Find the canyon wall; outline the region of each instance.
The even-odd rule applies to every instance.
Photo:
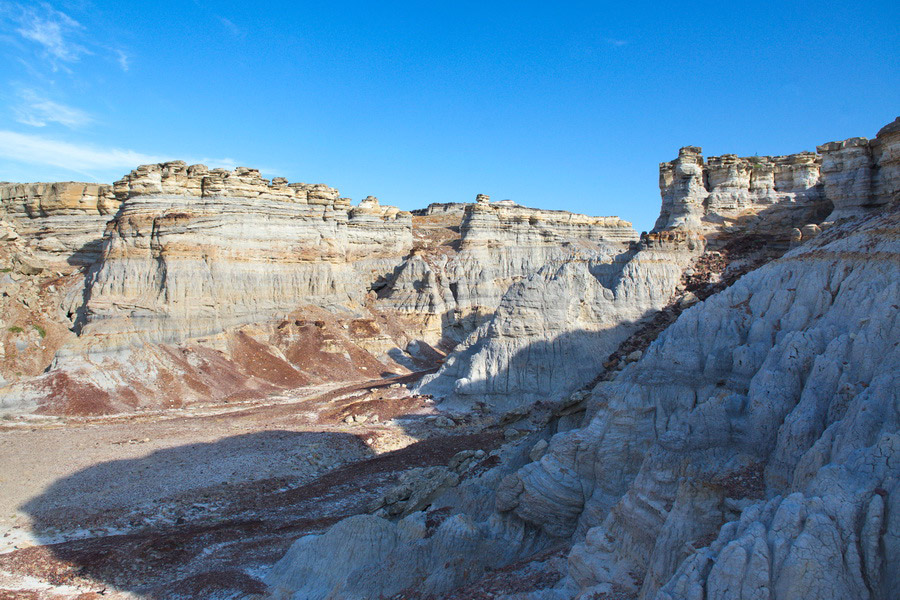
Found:
[[[730,224],[744,216],[772,208],[795,210],[819,206],[830,207],[832,212],[824,219],[829,222],[858,215],[868,210],[876,211],[894,199],[900,191],[900,121],[896,120],[881,129],[874,139],[856,138],[817,146],[817,153],[805,152],[790,155],[741,157],[732,154],[710,157],[704,161],[700,147],[689,146],[681,148],[677,160],[660,164],[660,186],[663,202],[655,230],[682,227],[712,233],[723,224]]]
[[[876,196],[842,198],[827,190],[835,172],[825,175],[803,199],[788,198],[783,211],[763,209],[740,230],[717,229],[737,242],[794,244],[794,249],[725,285],[704,300],[678,301],[686,309],[643,351],[612,369],[574,342],[560,348],[570,363],[591,363],[599,376],[597,383],[555,402],[551,396],[527,410],[501,398],[528,400],[529,386],[540,385],[540,377],[528,373],[553,353],[524,347],[525,361],[497,360],[513,366],[494,389],[491,383],[459,404],[477,412],[479,398],[491,402],[491,390],[507,386],[499,399],[507,445],[423,510],[393,521],[373,514],[345,519],[323,534],[300,538],[267,577],[273,598],[313,599],[443,595],[482,576],[522,585],[496,592],[495,597],[536,600],[617,597],[664,600],[707,597],[722,600],[826,598],[891,599],[900,582],[900,511],[900,411],[900,345],[900,203],[893,182],[891,125],[878,134],[879,166],[872,175]],[[527,332],[572,318],[569,297],[613,304],[622,279],[630,279],[642,299],[661,281],[660,296],[680,292],[675,277],[655,272],[664,256],[640,265],[641,254],[693,255],[680,279],[717,255],[699,248],[707,208],[696,221],[683,219],[696,205],[678,215],[664,180],[662,227],[621,259],[618,276],[600,271],[589,286],[566,271],[592,272],[577,261],[511,286],[494,318],[470,337],[428,385],[480,369],[477,355],[497,356],[499,331],[509,330],[534,340]],[[790,235],[817,203],[815,214],[837,213],[838,223],[807,224],[799,241]],[[695,166],[682,190],[697,190],[704,177],[696,151],[685,163]],[[746,237],[748,232],[773,230],[773,238]],[[563,561],[551,549],[565,547]],[[495,577],[501,567],[509,577]]]
[[[412,246],[410,214],[381,205],[372,197],[354,207],[334,189],[323,185],[289,184],[284,179],[264,180],[256,170],[241,168],[231,172],[178,162],[140,167],[114,185],[116,196],[124,204],[110,227],[103,259],[89,276],[81,347],[72,347],[71,352],[112,352],[144,343],[170,343],[217,334],[237,325],[283,317],[301,305],[358,307],[364,305],[368,283],[399,262]]]
[[[380,295],[379,306],[393,313],[419,319],[422,324],[419,335],[432,344],[444,338],[457,343],[493,315],[510,286],[532,275],[547,265],[564,263],[578,255],[594,257],[597,261],[608,260],[625,250],[638,237],[629,223],[615,217],[593,217],[564,212],[528,208],[505,201],[491,203],[488,196],[479,195],[474,203],[463,205],[437,205],[423,211],[422,217],[441,215],[450,217],[443,222],[448,224],[457,218],[458,237],[435,244],[423,240]]]
[[[106,223],[114,217],[121,203],[109,185],[71,182],[51,183],[0,184],[0,218],[16,229],[17,235],[29,240],[38,258],[62,269],[69,265],[88,266],[98,260],[101,254],[103,233]]]

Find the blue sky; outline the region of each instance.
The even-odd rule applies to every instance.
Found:
[[[814,149],[815,144],[855,136],[869,136],[900,114],[900,5],[895,2],[781,2],[777,3],[567,2],[294,2],[286,3],[85,1],[21,3],[0,0],[0,181],[114,180],[140,163],[178,158],[218,166],[249,166],[296,181],[329,183],[356,200],[370,194],[407,210],[432,202],[471,201],[478,192],[532,206],[627,218],[640,230],[650,228],[659,209],[658,162],[674,158],[680,145],[701,145],[706,154],[781,154]]]

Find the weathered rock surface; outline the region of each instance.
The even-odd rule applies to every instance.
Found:
[[[630,224],[615,217],[592,217],[564,212],[526,208],[506,201],[490,204],[488,196],[480,195],[475,203],[460,205],[433,205],[417,216],[419,229],[431,232],[431,236],[418,239],[412,255],[400,268],[386,289],[380,292],[379,306],[393,314],[414,316],[423,323],[419,334],[431,344],[444,338],[457,343],[493,315],[510,286],[529,277],[546,265],[565,262],[579,256],[609,260],[638,237]]]
[[[145,342],[171,343],[220,333],[234,326],[286,316],[299,305],[336,306],[363,305],[367,291],[366,282],[379,275],[379,260],[399,261],[412,244],[409,215],[368,198],[354,208],[333,189],[320,185],[269,183],[251,169],[207,171],[202,165],[189,167],[180,162],[140,167],[114,186],[124,205],[111,227],[103,260],[90,276],[81,341],[90,352],[115,351]]]
[[[891,511],[900,496],[900,470],[896,455],[900,438],[900,370],[900,211],[837,227],[777,261],[747,275],[730,288],[687,310],[644,354],[613,380],[599,384],[589,398],[589,414],[582,428],[555,435],[541,458],[504,477],[495,489],[498,513],[483,520],[457,513],[449,520],[468,531],[463,550],[452,552],[444,542],[419,535],[409,540],[403,534],[419,517],[412,515],[395,527],[371,517],[345,522],[324,536],[312,536],[297,543],[272,574],[271,581],[288,598],[363,597],[408,586],[422,593],[442,591],[452,582],[428,580],[423,570],[438,559],[424,558],[415,565],[387,560],[392,577],[376,576],[376,587],[348,574],[369,572],[386,557],[443,555],[441,560],[460,567],[441,575],[462,583],[479,564],[496,565],[498,555],[510,560],[522,543],[531,550],[561,538],[576,541],[570,554],[568,577],[558,586],[529,598],[570,598],[622,591],[644,598],[804,598],[890,598],[896,586],[899,524]],[[334,555],[356,531],[368,531],[374,548],[384,549],[350,562],[339,574],[314,575],[305,565],[317,556]],[[519,524],[542,535],[521,537]]]
[[[501,411],[542,399],[552,400],[567,395],[597,375],[598,363],[590,360],[572,360],[572,356],[606,357],[626,338],[635,331],[640,321],[669,303],[684,269],[703,249],[703,239],[687,233],[647,235],[636,249],[613,256],[592,253],[576,254],[548,263],[533,275],[508,289],[491,321],[483,325],[466,340],[461,349],[449,356],[440,372],[423,380],[418,390],[446,399],[447,407],[463,409],[480,402],[495,410]]]
[[[180,405],[187,400],[227,398],[241,393],[259,395],[320,379],[303,364],[320,359],[328,363],[312,369],[341,378],[340,363],[347,378],[391,372],[405,369],[387,355],[395,349],[400,360],[405,339],[366,307],[369,283],[391,271],[412,245],[410,215],[368,197],[355,208],[335,190],[320,184],[288,184],[284,179],[265,180],[253,169],[220,170],[174,162],[140,167],[113,185],[113,200],[107,185],[100,196],[119,207],[105,234],[102,256],[88,271],[82,292],[71,295],[62,310],[72,316],[78,337],[60,349],[49,374],[5,393],[5,405],[46,406],[48,398],[57,410],[66,410],[64,399],[88,412],[124,410],[144,405],[146,396],[164,406]],[[326,324],[335,321],[348,331],[325,334]],[[45,192],[40,210],[31,208],[31,215],[50,211]],[[81,205],[97,204],[96,197],[81,195]],[[314,315],[315,309],[326,309],[325,315]],[[238,332],[244,325],[257,328]]]
[[[538,599],[625,597],[662,600],[697,599],[893,598],[900,582],[900,454],[900,203],[893,197],[878,210],[862,203],[845,222],[814,232],[800,246],[702,301],[689,302],[681,316],[633,361],[623,360],[621,372],[586,394],[587,411],[581,426],[569,430],[569,415],[523,437],[513,436],[496,467],[432,500],[433,512],[412,514],[395,524],[370,516],[344,521],[322,536],[309,536],[297,542],[268,578],[280,598],[361,598],[400,593],[441,594],[492,569],[563,540],[570,544],[567,573],[561,582],[508,597]],[[365,557],[353,558],[346,540],[366,537]],[[426,520],[449,510],[450,514],[429,536]],[[327,569],[322,556],[345,556],[339,570]],[[580,391],[569,404],[585,401]]]
[[[900,194],[900,122],[895,121],[878,131],[875,139],[856,138],[819,145],[816,153],[806,152],[790,155],[741,157],[731,154],[710,157],[704,162],[701,148],[692,146],[682,147],[676,160],[660,164],[660,187],[663,198],[662,211],[654,229],[685,228],[710,232],[723,223],[729,223],[749,214],[776,207],[781,211],[809,210],[817,205],[832,208],[827,221],[857,216],[885,205]]]
[[[90,265],[98,259],[101,253],[103,233],[106,223],[115,216],[120,204],[110,185],[70,182],[51,183],[0,184],[0,218],[7,220],[17,236],[22,236],[29,240],[39,259],[52,263],[57,268],[69,265]]]

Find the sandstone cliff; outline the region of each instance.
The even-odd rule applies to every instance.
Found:
[[[367,308],[369,284],[393,269],[409,251],[412,243],[410,215],[368,197],[354,207],[334,189],[321,184],[289,184],[283,179],[264,180],[255,169],[221,170],[175,162],[140,167],[111,186],[14,186],[4,204],[13,232],[26,245],[10,261],[26,254],[45,266],[76,260],[92,264],[85,274],[73,273],[59,311],[78,335],[60,346],[50,372],[34,380],[23,380],[2,395],[7,406],[53,412],[113,412],[141,407],[167,407],[193,401],[264,395],[322,380],[365,377],[406,370],[387,353],[411,364],[401,351],[408,341],[400,328]],[[46,236],[64,241],[51,257],[43,249]],[[76,217],[68,230],[64,220],[74,213]],[[115,215],[104,212],[116,206]]]

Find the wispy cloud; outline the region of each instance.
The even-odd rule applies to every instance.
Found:
[[[229,19],[218,15],[216,17],[224,27],[230,31],[234,36],[238,37],[242,37],[246,34],[241,28]]]
[[[128,149],[95,146],[91,144],[73,143],[31,134],[26,134],[0,129],[0,158],[27,164],[62,168],[95,179],[97,173],[107,174],[111,172],[125,172],[139,165],[166,162],[175,158],[148,154]],[[188,157],[185,162],[206,164],[211,167],[234,168],[239,162],[230,158],[212,158],[192,159]]]
[[[628,40],[617,39],[611,38],[607,38],[603,40],[609,45],[617,47],[621,47],[625,46],[629,44]]]
[[[21,12],[18,19],[19,26],[16,30],[22,37],[41,46],[44,54],[53,64],[56,69],[60,62],[72,63],[77,61],[84,55],[92,54],[89,50],[72,39],[79,34],[84,28],[79,22],[62,12],[42,3],[37,7],[20,7]]]
[[[43,127],[51,123],[57,123],[70,128],[77,128],[91,123],[94,119],[85,111],[50,100],[31,89],[24,89],[19,92],[20,103],[12,109],[17,121],[24,124],[37,127]]]
[[[87,174],[87,173],[112,169],[129,169],[141,164],[155,163],[165,161],[165,157],[155,156],[121,148],[103,148],[85,144],[76,144],[47,138],[40,136],[0,130],[0,157],[20,162],[37,165],[49,165]]]
[[[123,51],[119,49],[115,49],[114,51],[116,54],[118,63],[123,71],[128,72],[130,65],[130,57]]]

